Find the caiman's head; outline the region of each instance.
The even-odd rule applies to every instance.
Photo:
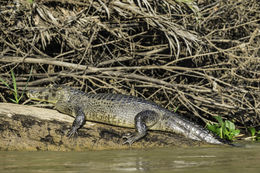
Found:
[[[44,101],[49,102],[54,104],[58,102],[61,99],[67,96],[69,94],[65,94],[68,92],[67,91],[66,87],[59,86],[55,85],[51,85],[47,87],[42,89],[36,90],[31,90],[27,91],[27,95],[31,100]]]

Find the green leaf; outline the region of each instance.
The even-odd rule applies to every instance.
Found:
[[[217,133],[220,137],[222,140],[223,138],[223,128],[218,128]]]
[[[225,127],[229,129],[230,131],[235,130],[235,126],[233,122],[226,120],[225,123]]]
[[[10,86],[9,86],[7,82],[0,77],[0,81],[6,86],[8,87],[8,89],[12,90]]]
[[[25,92],[25,91],[27,88],[29,81],[30,81],[33,68],[33,66],[32,66],[29,74],[30,74],[28,79],[27,80],[25,87],[22,92],[21,96],[19,97],[18,101],[20,101],[20,100],[23,96]]]
[[[175,114],[179,108],[179,106],[177,106],[174,110]]]
[[[249,130],[251,134],[251,136],[255,136],[256,133],[256,129],[254,127],[250,127]],[[258,133],[259,133],[259,132],[258,131]]]
[[[11,74],[13,83],[14,94],[13,92],[16,102],[17,103],[19,103],[18,97],[18,93],[17,89],[16,80],[13,70],[11,70]]]
[[[17,101],[11,98],[10,99],[12,102],[17,103]]]
[[[236,136],[238,136],[240,134],[240,130],[238,129],[237,129],[233,131],[233,135]]]
[[[19,102],[23,96],[26,89],[28,85],[29,81],[31,77],[31,72],[32,74],[33,67],[31,67],[30,74],[30,75],[27,81],[25,88],[23,90],[21,95],[19,96],[18,90],[17,87],[16,78],[14,73],[12,69],[11,72],[11,74],[13,86],[13,88],[11,88],[5,80],[0,77],[0,81],[5,85],[6,85],[7,88],[11,90],[14,97],[14,99],[12,99],[10,98],[11,101],[15,103],[19,104]]]
[[[217,128],[219,128],[215,125],[207,124],[207,126],[206,126],[208,130],[213,131],[211,132],[217,133]]]
[[[220,116],[216,116],[214,117],[218,122],[218,124],[210,125],[212,124],[207,124],[207,128],[211,131],[219,136],[221,137],[219,138],[224,138],[229,140],[233,140],[234,137],[240,134],[240,130],[236,129],[235,124],[232,122],[228,120],[223,121],[222,117]]]
[[[221,126],[223,125],[223,122],[222,117],[218,116],[213,117],[218,121]]]

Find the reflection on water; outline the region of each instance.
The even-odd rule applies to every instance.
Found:
[[[194,173],[213,172],[253,172],[258,173],[260,169],[260,143],[254,144],[247,144],[243,147],[234,147],[220,146],[205,148],[206,147],[186,148],[168,148],[160,149],[138,150],[122,150],[100,151],[70,152],[8,152],[0,151],[0,173],[8,172],[93,172],[97,173],[102,172],[130,172],[154,172],[158,173],[163,172],[190,172]]]

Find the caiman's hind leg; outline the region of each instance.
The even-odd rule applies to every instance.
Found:
[[[70,130],[67,134],[67,137],[71,138],[72,137],[76,135],[77,135],[77,130],[83,126],[85,122],[85,116],[84,112],[80,109],[76,109],[75,112],[72,113],[76,115],[76,116],[74,121]]]
[[[156,123],[157,123],[159,116],[155,111],[146,110],[139,113],[135,116],[135,126],[136,132],[132,135],[122,137],[127,139],[123,144],[129,143],[131,146],[131,144],[145,136],[147,134],[147,130]]]

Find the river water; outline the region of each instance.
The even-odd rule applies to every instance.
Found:
[[[141,172],[168,173],[176,172],[199,173],[250,173],[260,173],[260,143],[248,143],[240,147],[216,146],[212,147],[170,148],[151,149],[143,150],[135,150],[131,149],[127,150],[91,151],[77,152],[62,152],[42,151],[34,152],[0,151],[0,173],[9,173],[13,172],[26,173],[62,172],[73,173],[81,172],[98,173],[110,173],[125,172],[130,173]]]

